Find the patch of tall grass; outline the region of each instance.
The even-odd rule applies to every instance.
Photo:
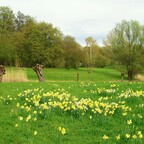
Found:
[[[16,68],[6,68],[6,73],[3,77],[3,82],[26,82],[30,81],[28,80],[26,71],[24,69],[20,68],[14,69]]]
[[[140,81],[144,81],[144,75],[140,74],[137,74],[135,77],[136,80]]]

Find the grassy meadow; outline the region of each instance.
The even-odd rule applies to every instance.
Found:
[[[143,139],[144,129],[144,82],[120,82],[120,74],[116,71],[108,69],[93,69],[90,75],[87,73],[86,69],[81,69],[76,71],[72,70],[58,69],[44,69],[43,72],[46,82],[42,83],[37,82],[36,74],[30,69],[25,69],[24,71],[27,75],[28,82],[8,82],[0,83],[0,144],[41,144],[39,143],[48,144],[100,144],[143,144],[144,138]],[[80,79],[77,83],[76,78],[77,71],[80,75]]]
[[[75,69],[55,68],[43,68],[43,76],[46,82],[47,81],[77,81],[77,74],[79,74],[79,81],[94,81],[98,82],[103,81],[120,81],[121,77],[120,76],[120,72],[117,71],[113,69],[107,68],[95,68],[91,69],[91,71],[89,74],[89,69],[85,68]],[[30,82],[34,82],[38,81],[36,74],[33,70],[32,68],[6,68],[6,73],[3,77],[3,82],[25,82],[29,81]],[[126,80],[126,77],[125,78]]]

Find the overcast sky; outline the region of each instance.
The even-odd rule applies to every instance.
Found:
[[[25,15],[29,15],[33,17],[38,21],[44,21],[52,24],[60,29],[64,35],[70,35],[74,37],[79,44],[85,45],[85,38],[91,36],[99,43],[102,43],[103,40],[107,35],[115,26],[117,23],[124,19],[125,20],[135,20],[139,21],[143,26],[144,22],[144,0],[0,0],[0,6],[8,6],[16,13],[19,11],[25,14]]]

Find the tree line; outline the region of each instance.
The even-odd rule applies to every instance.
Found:
[[[38,63],[43,65],[46,67],[63,67],[68,68],[91,67],[104,67],[108,65],[117,66],[115,67],[125,74],[126,72],[130,81],[136,73],[142,72],[144,64],[144,26],[138,22],[133,20],[129,21],[123,20],[119,23],[116,26],[108,35],[104,41],[106,46],[99,47],[95,39],[91,37],[87,37],[85,40],[87,46],[83,47],[77,42],[76,42],[75,38],[69,35],[64,35],[59,28],[55,27],[50,23],[43,22],[39,22],[32,17],[24,14],[19,11],[15,15],[11,8],[2,6],[0,9],[0,64],[8,66],[16,66],[31,67]]]
[[[19,11],[15,15],[10,7],[0,7],[0,63],[5,65],[18,66],[31,67],[37,63],[44,65],[46,67],[60,67],[73,68],[77,68],[81,66],[88,66],[90,62],[89,57],[89,51],[87,50],[89,46],[83,47],[78,43],[76,42],[75,38],[69,35],[65,36],[60,30],[59,28],[55,27],[50,23],[43,22],[39,22],[35,19],[30,16],[25,15]],[[98,54],[98,57],[93,57],[93,61],[99,57],[103,60],[102,64],[101,64],[95,60],[94,66],[102,67],[106,65],[106,58],[101,54],[100,49],[96,42],[92,46],[93,52],[93,56]],[[91,36],[89,42],[94,40]]]

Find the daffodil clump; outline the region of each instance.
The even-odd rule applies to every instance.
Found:
[[[117,110],[118,110],[122,113],[127,113],[132,110],[132,109],[124,104],[126,103],[106,102],[103,101],[108,100],[108,97],[102,98],[97,99],[99,100],[93,100],[89,98],[83,98],[79,100],[75,96],[71,96],[68,92],[64,91],[58,90],[55,92],[43,92],[42,93],[43,89],[35,89],[33,90],[27,90],[23,92],[25,93],[21,93],[18,95],[21,100],[21,103],[17,103],[17,107],[21,108],[19,109],[24,109],[28,112],[35,114],[37,114],[37,111],[47,111],[58,110],[64,112],[69,112],[71,115],[72,113],[75,114],[83,115],[86,113],[93,113],[94,115],[98,115],[98,114],[106,116],[109,115],[114,115]],[[26,121],[29,121],[31,119],[30,114],[26,119]]]

